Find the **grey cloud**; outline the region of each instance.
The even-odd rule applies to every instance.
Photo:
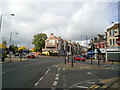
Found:
[[[52,31],[56,36],[60,36],[65,39],[67,40],[80,41],[85,40],[85,38],[81,38],[81,35],[88,36],[89,39],[99,33],[103,34],[105,31],[106,27],[110,24],[111,18],[112,16],[113,18],[111,7],[110,9],[110,3],[106,2],[107,3],[89,2],[80,2],[82,3],[71,2],[65,3],[67,2],[61,3],[50,2],[44,3],[46,2],[40,3],[35,2],[33,3],[28,2],[30,3],[25,2],[27,3],[6,3],[6,7],[5,5],[4,8],[2,4],[3,9],[8,9],[2,13],[7,11],[12,13],[12,12],[16,13],[14,17],[10,17],[4,18],[4,23],[3,28],[4,32],[3,33],[3,37],[7,37],[7,41],[9,41],[9,38],[10,32],[17,32],[19,33],[18,36],[13,35],[13,42],[20,45],[26,45],[30,47],[34,46],[31,43],[32,40],[34,35],[38,33],[46,33],[49,37],[49,35]],[[117,12],[117,10],[114,10],[114,12]],[[18,37],[20,41],[17,40]],[[112,5],[114,6],[114,4],[111,4]],[[116,16],[115,14],[114,17]]]

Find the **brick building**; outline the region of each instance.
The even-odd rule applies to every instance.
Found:
[[[69,46],[71,51],[71,46],[75,47],[74,48],[74,51],[78,52],[79,50],[80,52],[80,44],[78,43],[73,42],[66,40],[62,39],[59,35],[58,37],[54,36],[53,32],[52,34],[51,32],[50,37],[47,38],[45,42],[45,49],[44,47],[43,52],[52,52],[60,54],[58,55],[63,55],[64,51],[67,51],[67,47]]]

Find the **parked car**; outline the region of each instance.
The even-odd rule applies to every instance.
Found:
[[[28,55],[27,58],[35,58],[35,55]]]
[[[15,53],[15,56],[19,56],[19,53]]]
[[[74,59],[78,61],[82,60],[81,59],[81,57],[79,56],[75,56]]]
[[[82,57],[81,58],[82,61],[86,61],[86,58]]]
[[[74,59],[78,61],[81,61],[79,60],[84,61],[87,59],[80,55],[77,56],[75,56]]]

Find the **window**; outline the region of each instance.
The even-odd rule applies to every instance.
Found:
[[[110,45],[112,45],[112,39],[110,39],[109,43],[110,41]]]
[[[113,45],[115,45],[115,39],[113,39]]]
[[[114,30],[111,30],[111,36],[114,36]]]
[[[109,31],[109,36],[111,36],[111,31]]]

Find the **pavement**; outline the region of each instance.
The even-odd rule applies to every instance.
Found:
[[[4,62],[3,63],[0,59],[0,64],[9,63],[14,63],[22,61],[26,61],[30,60],[30,59],[23,57],[24,58],[16,57],[11,57],[11,62],[9,57],[8,56],[7,59],[6,57]]]
[[[14,63],[24,61],[34,60],[33,59],[24,57],[21,58],[17,56],[16,57],[12,56],[14,57],[11,57],[11,62],[9,57],[5,58],[5,61],[3,63],[0,57],[0,64],[9,63]],[[53,57],[53,58],[57,56],[36,56],[37,57],[48,57],[52,58]]]
[[[119,64],[120,66],[120,62],[114,62],[114,63],[110,61],[106,61],[105,64],[101,59],[99,67],[97,62],[99,61],[97,60],[92,60],[93,62],[92,66],[91,64],[91,60],[86,60],[85,62],[83,61],[75,61],[75,63],[73,63],[73,67],[72,68],[72,63],[70,62],[65,64],[63,63],[58,65],[59,68],[72,69],[111,69],[109,68],[114,69],[112,68],[120,69]]]

